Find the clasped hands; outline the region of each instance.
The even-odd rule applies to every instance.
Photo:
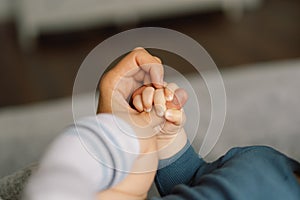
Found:
[[[98,195],[99,199],[145,199],[148,191],[153,181],[156,172],[159,159],[166,159],[171,157],[181,150],[186,143],[187,139],[183,126],[185,121],[185,116],[182,107],[186,102],[188,97],[186,92],[174,83],[168,83],[164,82],[164,70],[160,59],[150,54],[143,48],[136,48],[122,59],[116,66],[102,76],[99,86],[100,95],[99,100],[98,113],[110,113],[125,120],[134,130],[140,145],[140,154],[133,166],[132,172],[120,183],[112,188],[102,191]]]

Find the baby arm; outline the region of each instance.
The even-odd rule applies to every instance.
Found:
[[[144,111],[150,111],[151,109],[155,109],[157,115],[165,118],[166,120],[157,136],[157,140],[160,162],[159,160],[159,165],[155,180],[158,190],[162,196],[168,195],[175,186],[181,184],[189,184],[198,168],[205,163],[192,148],[187,140],[187,137],[184,128],[185,116],[182,108],[187,100],[187,95],[185,91],[177,86],[174,82],[166,85],[164,89],[156,89],[149,87],[143,86],[133,94],[133,104],[136,109],[141,112]]]

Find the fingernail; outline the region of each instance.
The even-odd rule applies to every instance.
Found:
[[[159,117],[163,117],[164,115],[164,111],[161,105],[155,105],[155,109],[157,114]]]
[[[134,50],[141,50],[145,48],[142,47],[138,47],[134,48]]]
[[[180,105],[179,100],[178,102],[178,98],[177,95],[174,99],[173,97],[173,101],[172,101],[174,105]]]
[[[173,99],[173,95],[169,95],[167,96],[166,97],[167,102],[168,101],[172,101]]]
[[[172,120],[173,118],[171,110],[167,110],[165,113],[165,118],[168,120]]]
[[[144,110],[144,111],[148,113],[151,112],[152,109],[150,108],[146,109],[145,107]]]
[[[181,89],[177,89],[175,92],[174,97],[171,103],[172,104],[172,108],[176,108],[179,109],[183,107],[187,101],[188,97],[187,93],[182,89],[180,88]]]

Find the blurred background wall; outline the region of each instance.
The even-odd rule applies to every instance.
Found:
[[[149,26],[165,27],[179,31],[195,39],[207,50],[221,70],[238,67],[245,64],[277,60],[285,60],[300,57],[300,0],[191,0],[185,1],[169,0],[159,1],[111,0],[113,1],[96,0],[0,0],[0,88],[1,92],[0,99],[0,107],[24,104],[64,97],[71,95],[74,80],[77,70],[85,57],[98,43],[115,34],[131,28]],[[167,52],[154,51],[153,52],[159,55],[165,63],[178,69],[184,73],[193,73],[186,67],[188,63],[174,55]]]

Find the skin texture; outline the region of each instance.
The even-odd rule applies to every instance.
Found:
[[[99,85],[100,96],[99,97],[98,113],[111,113],[123,119],[132,126],[136,133],[144,133],[143,137],[136,136],[139,138],[140,148],[140,155],[133,165],[133,172],[140,171],[144,163],[151,163],[151,164],[144,173],[131,173],[120,183],[112,188],[98,193],[97,195],[97,199],[107,199],[111,200],[116,199],[145,199],[148,191],[153,181],[155,175],[158,162],[157,152],[156,135],[153,133],[154,127],[158,126],[164,121],[158,117],[154,119],[155,113],[141,113],[130,107],[127,101],[133,91],[148,81],[152,81],[155,88],[162,88],[163,82],[163,68],[159,61],[142,48],[135,49],[126,56],[112,69],[105,74],[102,78]],[[145,157],[148,153],[152,155],[147,157],[145,162]]]
[[[112,113],[112,102],[114,101],[118,102],[125,107],[129,106],[126,100],[132,93],[135,90],[150,80],[155,88],[163,88],[163,76],[164,74],[163,67],[159,61],[145,50],[141,48],[136,48],[119,62],[116,66],[105,74],[101,79],[99,86],[100,96],[99,98],[98,113]],[[119,95],[120,99],[114,98]]]
[[[144,174],[130,174],[126,179],[116,186],[99,194],[98,197],[100,199],[146,199],[146,192],[138,193],[135,191],[144,191],[149,188],[149,184],[153,182],[152,176],[148,173]],[[166,113],[170,112],[169,116],[167,126],[164,126],[165,130],[160,132],[157,137],[157,146],[158,152],[161,146],[171,146],[171,151],[171,156],[179,151],[185,144],[184,140],[180,136],[176,143],[175,137],[178,132],[184,131],[182,127],[183,123],[182,119],[184,114],[182,109],[174,109],[177,105],[172,102],[169,102],[170,107],[174,107],[171,109],[167,109]],[[142,105],[151,106],[154,102],[154,95],[155,91],[161,91],[161,89],[155,89],[152,87],[144,87],[144,90],[142,91],[143,97],[138,99]],[[166,104],[164,92],[163,94],[158,101],[161,102],[161,100]],[[185,131],[183,132],[185,139],[186,139]],[[140,112],[145,112],[143,108]],[[160,142],[160,137],[164,139]],[[166,155],[166,151],[161,155]],[[179,147],[178,151],[176,149]],[[154,110],[151,111],[154,112]],[[169,144],[172,143],[172,145]]]
[[[158,155],[159,159],[165,159],[171,157],[181,150],[184,146],[186,144],[187,138],[185,131],[183,127],[185,122],[185,116],[184,112],[182,108],[186,102],[188,98],[187,94],[184,90],[180,88],[174,83],[165,84],[164,88],[156,89],[150,86],[143,86],[138,89],[134,92],[132,96],[133,106],[140,112],[144,111],[149,112],[153,109],[155,110],[157,116],[165,118],[164,126],[161,127],[159,132],[157,135],[157,139]]]
[[[144,49],[138,47],[126,56],[112,69],[105,74],[100,81],[99,88],[100,93],[98,109],[97,113],[111,113],[123,119],[134,129],[140,144],[140,154],[133,165],[132,172],[128,174],[125,179],[115,186],[97,194],[97,199],[107,199],[111,200],[116,199],[146,199],[147,193],[154,179],[157,168],[159,156],[158,148],[161,146],[158,140],[163,139],[165,134],[179,128],[183,130],[181,124],[177,115],[181,115],[180,119],[183,119],[183,111],[180,110],[167,112],[167,120],[162,116],[158,116],[153,108],[153,104],[155,91],[164,89],[163,77],[164,73],[160,59],[151,55]],[[134,91],[146,84],[152,87],[140,89],[141,95],[140,99],[143,106],[139,109],[132,108],[129,104],[128,100]],[[179,99],[176,106],[185,104]],[[177,122],[172,124],[172,120]],[[164,131],[156,131],[159,129]],[[178,93],[184,93],[182,91]]]
[[[170,141],[175,144],[174,138],[181,138],[176,136],[186,137],[183,127],[184,121],[184,113],[181,108],[187,100],[187,96],[185,92],[177,86],[172,84],[167,84],[163,82],[163,70],[160,59],[149,54],[146,50],[140,48],[134,50],[122,60],[102,78],[99,86],[100,94],[99,100],[98,113],[112,113],[117,115],[128,121],[128,115],[123,116],[124,113],[129,113],[131,118],[128,123],[135,127],[136,125],[132,121],[141,125],[149,125],[148,129],[140,129],[136,126],[136,132],[149,132],[149,137],[140,140],[141,155],[134,164],[133,169],[140,164],[139,161],[143,161],[143,154],[156,151],[159,151],[157,155],[153,154],[153,157],[148,160],[147,164],[152,163],[154,168],[157,167],[158,159],[172,155],[177,146],[170,145]],[[156,171],[154,170],[144,173],[131,173],[120,183],[112,188],[98,193],[96,199],[120,200],[118,199],[137,200],[146,199],[148,191],[153,181]],[[165,153],[160,152],[160,148],[165,150],[166,145],[172,151]],[[133,107],[129,106],[128,99],[132,93]],[[153,132],[157,127],[161,127],[158,134]],[[300,177],[296,175],[297,178],[300,184]]]

